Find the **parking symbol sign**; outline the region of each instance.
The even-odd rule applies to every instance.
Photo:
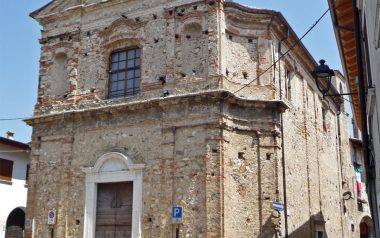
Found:
[[[182,224],[182,207],[173,207],[172,210],[172,223],[175,224]]]

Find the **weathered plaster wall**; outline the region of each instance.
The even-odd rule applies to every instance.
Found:
[[[142,50],[142,63],[141,74],[142,92],[138,100],[160,96],[163,89],[168,89],[173,94],[179,94],[193,91],[194,86],[189,87],[189,84],[203,85],[204,89],[216,88],[218,84],[217,79],[207,77],[215,74],[218,61],[218,49],[216,15],[216,10],[219,6],[215,2],[211,4],[201,1],[177,1],[176,5],[167,0],[159,7],[152,7],[151,1],[135,2],[121,2],[117,4],[101,3],[102,7],[95,5],[78,10],[72,10],[61,17],[59,22],[55,21],[44,23],[44,32],[41,40],[42,48],[39,93],[39,99],[36,108],[37,113],[57,112],[64,109],[75,108],[79,105],[84,106],[108,97],[108,82],[109,56],[112,51],[131,46],[139,46]],[[61,91],[50,90],[49,73],[54,67],[52,58],[61,53],[65,53],[69,57],[68,67],[69,77],[65,78],[70,82],[71,87],[64,96]],[[158,79],[165,76],[166,84],[162,85]],[[155,6],[161,5],[155,2]]]
[[[286,30],[279,17],[272,12],[224,5],[218,1],[127,1],[116,0],[99,2],[92,5],[75,7],[54,15],[42,17],[43,13],[58,12],[66,8],[64,4],[46,9],[37,18],[45,26],[41,41],[42,46],[39,93],[34,115],[44,117],[28,120],[33,126],[33,152],[27,218],[35,221],[34,237],[48,237],[46,214],[49,209],[56,208],[58,212],[57,237],[81,237],[83,233],[84,201],[84,174],[81,168],[92,166],[101,155],[114,150],[127,155],[136,163],[144,163],[142,232],[144,237],[172,237],[174,231],[170,219],[171,206],[184,206],[185,215],[181,233],[185,237],[273,237],[278,230],[284,236],[284,213],[281,211],[281,224],[276,228],[272,219],[271,201],[284,202],[284,193],[282,167],[282,148],[285,152],[285,174],[287,195],[289,233],[295,237],[309,237],[321,228],[328,237],[342,237],[341,168],[337,139],[336,104],[321,97],[310,74],[310,66],[313,62],[299,46],[273,67],[270,66],[291,46],[291,38],[283,40]],[[112,51],[136,45],[142,49],[141,94],[128,98],[108,99],[108,82],[109,56]],[[54,66],[54,58],[61,53],[68,55],[67,70],[68,93],[64,96],[51,89],[50,71]],[[280,113],[289,105],[288,109],[283,115],[285,148],[281,144]],[[169,90],[170,98],[160,98],[163,89]],[[27,237],[31,236],[33,227],[27,227]],[[166,84],[159,81],[159,77],[165,77]],[[291,74],[291,79],[285,83],[286,76]],[[322,106],[326,114],[323,123]],[[283,48],[278,53],[280,40]]]
[[[35,133],[40,139],[34,150],[31,177],[34,186],[30,187],[30,196],[28,210],[29,218],[35,220],[35,237],[49,237],[46,215],[48,210],[57,209],[58,217],[56,228],[56,237],[81,237],[83,230],[84,174],[80,168],[94,165],[97,159],[102,155],[110,151],[116,151],[127,155],[136,163],[145,164],[143,186],[143,207],[142,228],[144,237],[170,237],[172,233],[171,224],[171,207],[176,205],[183,206],[186,214],[181,231],[193,237],[204,237],[207,233],[209,237],[220,237],[220,223],[214,224],[208,216],[220,217],[220,211],[211,209],[217,201],[207,201],[220,197],[220,187],[214,185],[213,178],[220,178],[218,157],[211,154],[218,154],[217,145],[214,141],[219,134],[218,121],[214,114],[219,110],[219,106],[206,102],[198,103],[190,102],[165,107],[139,108],[111,114],[100,120],[78,115],[66,119],[60,123],[53,123],[36,127]],[[206,214],[206,207],[214,211],[210,214]]]

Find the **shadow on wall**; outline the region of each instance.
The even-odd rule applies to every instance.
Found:
[[[311,216],[310,219],[295,230],[293,232],[289,233],[289,238],[301,238],[305,237],[316,238],[328,238],[328,236],[325,229],[325,224],[326,222],[322,213],[320,212],[316,214]],[[271,218],[269,218],[265,223],[263,226],[263,232],[257,237],[260,238],[274,238],[283,237],[286,235],[284,234],[280,234],[283,236],[280,236],[271,220]],[[284,222],[281,224],[284,225]]]
[[[328,236],[326,232],[325,225],[326,221],[325,220],[322,212],[319,212],[319,213],[312,215],[307,222],[306,222],[298,228],[289,234],[290,238],[308,237],[317,238],[328,238]]]

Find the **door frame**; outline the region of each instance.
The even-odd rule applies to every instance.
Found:
[[[82,171],[86,173],[85,180],[85,206],[84,229],[84,238],[95,238],[96,218],[97,196],[97,184],[102,183],[127,182],[132,180],[133,184],[132,222],[132,238],[141,238],[141,226],[142,204],[143,173],[144,164],[134,164],[132,160],[122,153],[115,152],[111,152],[103,155],[98,159],[93,167],[82,168]]]

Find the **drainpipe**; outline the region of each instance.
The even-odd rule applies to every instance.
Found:
[[[340,115],[342,115],[342,109],[345,107],[340,104],[339,106],[340,108],[336,116],[337,118],[338,146],[339,163],[340,169],[340,175],[341,181],[343,181],[344,177],[343,172],[343,168],[344,166],[342,161],[343,155],[342,147],[342,143],[341,126]],[[343,222],[343,219],[344,211],[342,211],[343,206],[345,206],[345,201],[344,201],[341,199],[339,199],[341,215],[340,217],[342,230],[342,237],[344,237],[344,233],[345,229]],[[342,189],[342,182],[341,184],[339,187],[339,195],[341,195]],[[338,173],[338,179],[339,177],[339,171]]]
[[[362,136],[363,150],[364,163],[366,171],[367,185],[367,190],[372,219],[373,220],[374,234],[376,238],[380,238],[379,229],[379,221],[377,209],[378,209],[376,195],[376,177],[374,165],[374,161],[370,161],[369,137],[368,133],[366,101],[366,92],[364,78],[362,49],[362,45],[360,19],[359,11],[357,7],[357,0],[353,0],[354,16],[355,30],[356,52],[357,56],[358,78],[359,96],[360,100],[361,116]]]
[[[285,231],[285,238],[289,238],[288,229],[288,219],[287,198],[286,179],[285,158],[284,135],[284,134],[284,133],[283,113],[282,112],[280,116],[281,124],[281,138],[282,158],[282,169],[283,183],[283,187],[284,193],[283,191],[284,209]],[[278,65],[279,73],[279,81],[280,95],[280,99],[281,101],[283,97],[282,93],[282,89],[281,68],[281,61],[279,61],[279,67]],[[278,50],[278,57],[282,57],[281,49],[282,47],[282,42],[288,38],[288,33],[290,32],[287,32],[286,36],[279,41]]]

